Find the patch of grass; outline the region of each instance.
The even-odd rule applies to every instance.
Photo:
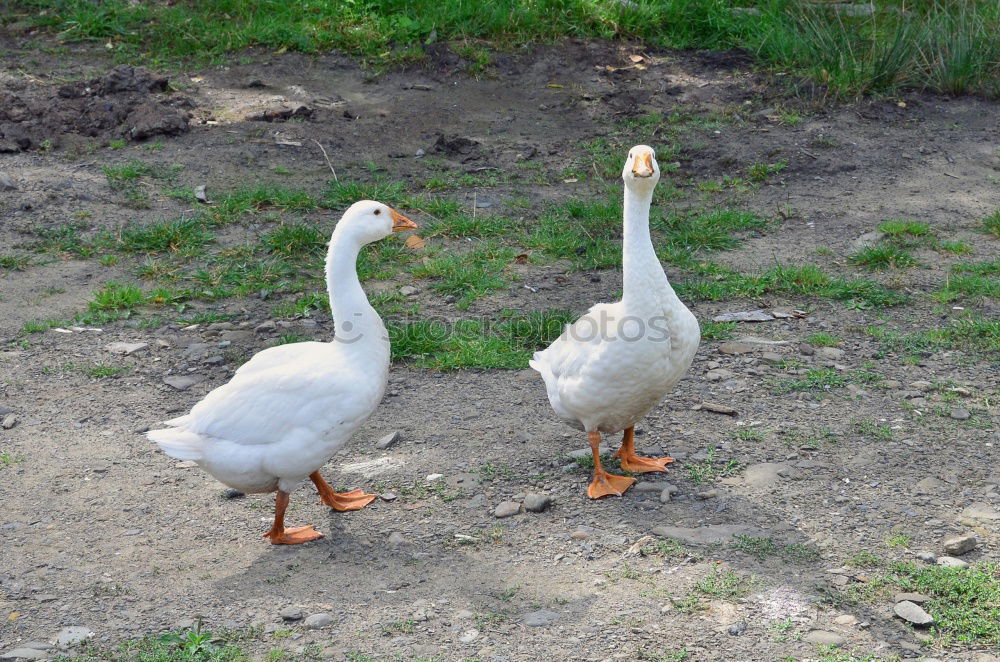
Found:
[[[974,272],[949,275],[941,289],[934,293],[934,298],[945,303],[965,298],[982,297],[1000,297],[1000,279],[994,274],[982,275]],[[997,260],[992,263],[982,263],[983,271],[996,268]]]
[[[615,38],[640,41],[655,49],[746,49],[765,65],[814,79],[828,95],[886,94],[904,86],[926,87],[940,92],[997,95],[998,46],[994,38],[998,12],[992,3],[919,3],[902,12],[876,5],[871,13],[856,15],[814,3],[757,3],[757,14],[737,13],[723,0],[664,0],[654,3],[592,3],[585,0],[501,0],[482,11],[458,0],[413,0],[403,13],[392,0],[375,0],[365,4],[307,1],[294,7],[255,0],[212,1],[187,5],[133,4],[125,0],[109,0],[96,6],[86,0],[15,0],[16,17],[59,34],[63,40],[113,43],[112,54],[126,62],[142,57],[155,61],[219,61],[226,54],[254,47],[315,53],[337,49],[366,57],[374,67],[426,58],[421,46],[432,39],[477,44],[484,38],[506,47],[567,38]],[[483,53],[469,52],[472,74],[489,65]]]
[[[732,475],[742,467],[737,460],[731,459],[721,466],[718,466],[718,450],[714,447],[709,447],[705,458],[699,462],[688,462],[682,466],[687,470],[689,478],[697,485],[713,482],[718,478]]]
[[[973,274],[981,276],[1000,276],[1000,258],[990,261],[986,261],[971,263],[956,263],[951,266],[951,272],[959,274]]]
[[[810,369],[802,379],[782,380],[775,389],[776,393],[780,394],[799,391],[829,391],[834,388],[846,386],[847,381],[832,368]]]
[[[315,256],[321,254],[326,248],[330,236],[313,225],[305,223],[282,224],[282,225],[268,232],[261,237],[261,241],[269,252],[289,256]]]
[[[111,376],[125,372],[129,369],[128,366],[114,366],[107,364],[97,363],[92,365],[79,367],[80,372],[92,378],[101,378]]]
[[[272,346],[312,341],[312,338],[295,333],[287,333],[279,336],[275,341]]]
[[[465,309],[476,299],[490,292],[507,286],[507,280],[502,276],[506,267],[514,257],[514,249],[492,241],[484,241],[465,254],[448,254],[430,259],[413,267],[410,272],[417,278],[434,278],[431,288],[439,292],[457,297],[456,306],[460,309]]]
[[[211,207],[203,212],[204,221],[213,225],[223,225],[234,222],[245,214],[255,213],[272,210],[281,211],[306,211],[316,209],[320,204],[306,192],[277,187],[256,186],[237,190],[218,201]]]
[[[891,548],[901,547],[904,548],[909,548],[912,541],[912,536],[905,533],[896,533],[887,537],[885,540],[886,545]]]
[[[834,347],[840,344],[841,340],[834,335],[826,332],[818,332],[809,335],[805,338],[806,342],[814,346],[823,347]]]
[[[880,424],[869,418],[863,418],[854,422],[854,428],[860,435],[885,441],[893,439],[893,432],[891,428],[888,424]]]
[[[1000,321],[971,316],[952,320],[945,326],[909,333],[897,331],[878,326],[869,326],[865,332],[878,340],[884,352],[895,352],[906,357],[927,356],[941,350],[956,349],[972,353],[982,353],[995,360],[1000,358]]]
[[[500,464],[496,465],[488,463],[479,467],[477,472],[482,479],[487,481],[510,480],[515,476],[513,468],[505,464]]]
[[[5,469],[24,462],[24,457],[20,455],[14,454],[7,452],[2,452],[0,455],[0,469]]]
[[[760,428],[752,427],[744,427],[738,429],[734,435],[736,439],[742,441],[763,442],[765,438],[765,434]]]
[[[553,310],[514,315],[492,322],[481,320],[459,320],[450,326],[431,320],[386,320],[394,360],[414,360],[419,365],[436,369],[523,369],[534,351],[552,342],[562,331],[563,326],[574,317],[566,311]]]
[[[906,591],[918,591],[929,595],[932,599],[923,606],[936,620],[930,629],[942,646],[954,645],[1000,647],[1000,563],[984,563],[966,569],[899,563],[892,566],[886,578]]]
[[[69,255],[80,258],[90,258],[94,252],[93,242],[83,237],[82,233],[89,228],[89,224],[82,222],[74,222],[66,223],[49,228],[34,228],[33,233],[40,238],[28,246],[35,251],[53,253],[59,255]]]
[[[373,182],[331,182],[324,196],[323,203],[329,206],[346,206],[363,199],[376,200],[388,204],[397,204],[407,200],[406,187],[402,182],[393,182],[381,180]]]
[[[674,288],[682,299],[701,300],[717,300],[748,297],[758,297],[769,293],[819,297],[842,301],[849,307],[860,309],[891,307],[905,302],[908,298],[903,294],[867,279],[850,279],[831,276],[814,265],[790,266],[776,266],[759,275],[744,275],[712,263],[694,263],[683,265],[697,274],[696,278],[683,280],[674,284]]]
[[[651,222],[652,227],[665,233],[665,239],[659,244],[660,252],[664,258],[683,267],[685,260],[695,253],[710,251],[726,250],[737,247],[741,242],[733,233],[764,229],[767,225],[767,220],[749,211],[731,209],[721,209],[708,212],[672,216],[660,222]]]
[[[102,311],[129,314],[137,307],[145,303],[146,297],[140,288],[131,284],[108,281],[101,290],[96,290],[93,294],[94,298],[88,303],[89,310],[96,312]]]
[[[0,269],[4,269],[10,271],[23,271],[30,265],[32,261],[30,256],[18,255],[0,255]]]
[[[314,311],[320,310],[330,312],[329,299],[326,293],[311,292],[302,295],[290,302],[284,302],[273,307],[272,310],[272,316],[277,317],[310,317]]]
[[[702,340],[725,340],[732,337],[734,328],[736,327],[736,322],[724,322],[704,321],[700,323]]]
[[[930,226],[926,223],[903,219],[891,219],[882,222],[876,229],[892,240],[901,241],[910,240],[914,238],[923,239],[929,238],[933,236],[933,232]]]
[[[846,560],[844,565],[860,568],[866,568],[881,567],[883,564],[883,560],[878,556],[866,551],[861,551]]]
[[[752,181],[757,182],[761,182],[765,181],[771,176],[780,172],[786,168],[788,164],[786,161],[782,161],[773,164],[757,163],[753,163],[746,168],[748,178]]]
[[[705,596],[734,602],[747,596],[757,584],[754,577],[739,574],[731,570],[722,571],[719,566],[713,565],[708,575],[693,586],[693,592]]]
[[[523,221],[501,216],[488,216],[478,215],[474,217],[463,213],[456,212],[438,216],[427,225],[428,230],[433,234],[439,234],[454,237],[472,237],[491,238],[510,235],[523,228]]]
[[[992,235],[997,238],[1000,238],[1000,209],[997,210],[983,218],[981,222],[985,232]]]
[[[124,252],[159,253],[191,253],[214,241],[214,235],[206,229],[202,221],[192,218],[183,218],[172,221],[167,221],[142,225],[127,225],[120,230],[117,235],[109,240],[113,247]]]
[[[202,630],[200,625],[188,631],[177,632],[125,641],[114,648],[85,649],[81,655],[72,659],[86,662],[101,660],[109,662],[250,662],[250,655],[234,643],[230,643],[221,636]]]
[[[769,557],[776,556],[788,561],[798,563],[810,563],[819,560],[820,554],[813,548],[800,543],[792,543],[781,546],[777,545],[771,537],[759,537],[744,535],[737,535],[733,547],[762,561]]]
[[[574,200],[551,208],[540,216],[533,231],[524,238],[525,244],[530,248],[538,249],[553,258],[569,260],[576,269],[601,269],[621,267],[621,245],[622,223],[620,202],[587,202]]]
[[[904,249],[888,243],[879,243],[863,249],[849,258],[853,264],[873,270],[898,269],[906,268],[916,265],[916,260],[911,253]]]
[[[31,320],[24,322],[22,329],[22,333],[26,334],[39,333],[46,331],[53,327],[65,325],[65,321],[51,319],[49,320]]]

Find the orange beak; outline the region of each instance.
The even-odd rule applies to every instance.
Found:
[[[654,172],[652,160],[652,154],[649,152],[643,152],[636,157],[633,164],[632,172],[635,177],[647,178],[652,176]]]
[[[410,219],[402,215],[393,209],[390,208],[390,212],[393,222],[392,231],[395,232],[418,229],[418,225]]]

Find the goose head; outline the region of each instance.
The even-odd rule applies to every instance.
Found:
[[[642,192],[650,192],[660,178],[660,171],[655,158],[655,152],[651,147],[644,145],[637,145],[629,150],[629,154],[624,167],[622,175],[626,188]]]
[[[384,238],[396,232],[418,229],[418,225],[392,208],[380,202],[369,200],[361,200],[351,205],[343,215],[336,228],[337,232],[343,236],[349,236],[360,244],[368,244]]]

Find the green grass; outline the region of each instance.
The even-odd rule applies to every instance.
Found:
[[[935,298],[945,303],[965,298],[986,297],[1000,297],[1000,279],[993,275],[981,275],[974,273],[967,273],[958,275],[950,275],[946,280],[943,287],[933,294]]]
[[[917,262],[913,255],[903,248],[887,243],[880,243],[866,247],[849,258],[853,264],[873,270],[900,269],[914,266]]]
[[[787,562],[800,563],[811,563],[820,559],[820,554],[813,548],[800,543],[791,543],[780,546],[770,537],[761,537],[745,535],[737,535],[732,547],[762,561],[770,557],[777,557]]]
[[[841,340],[834,335],[826,332],[818,332],[809,335],[805,338],[806,342],[814,346],[823,347],[834,347],[840,344]]]
[[[907,241],[913,238],[928,238],[934,235],[929,224],[921,222],[903,219],[890,219],[882,222],[876,229],[890,239]]]
[[[906,591],[919,591],[933,598],[922,606],[936,619],[930,630],[941,645],[954,645],[1000,647],[1000,564],[992,563],[980,564],[967,569],[919,565],[912,563],[900,563],[892,566],[887,576],[888,580]]]
[[[996,238],[1000,238],[1000,209],[998,209],[981,220],[984,231]]]
[[[725,322],[704,321],[700,322],[702,340],[725,340],[732,337],[734,330],[736,326],[736,322]]]
[[[19,255],[0,255],[0,269],[11,271],[23,271],[31,264],[32,260],[31,256]]]
[[[17,464],[24,462],[24,457],[22,456],[6,452],[2,452],[0,455],[0,469],[4,469],[9,468]]]
[[[89,229],[89,224],[82,222],[63,223],[50,228],[35,227],[33,232],[38,239],[28,245],[30,249],[40,252],[51,253],[56,255],[83,258],[91,257],[94,252],[93,243],[84,236],[84,232]]]
[[[731,570],[721,571],[718,566],[713,565],[708,575],[693,586],[694,593],[709,597],[735,602],[749,595],[757,583],[754,577],[739,574]]]
[[[660,253],[667,259],[684,267],[684,259],[694,253],[733,249],[742,242],[733,233],[764,229],[767,225],[767,220],[749,211],[730,209],[721,209],[708,212],[672,216],[660,222],[654,221],[650,223],[652,227],[663,232],[665,237],[659,244]]]
[[[757,275],[742,274],[712,263],[685,264],[696,273],[695,277],[679,281],[673,287],[683,300],[720,300],[736,298],[757,297],[767,294],[782,294],[826,298],[842,301],[849,307],[861,309],[889,307],[905,303],[907,296],[870,280],[831,276],[814,265],[789,266],[779,265]]]
[[[207,230],[203,222],[194,218],[183,218],[172,221],[167,221],[142,225],[126,225],[114,236],[104,243],[124,252],[135,253],[164,253],[193,252],[214,241],[214,235]]]
[[[146,298],[141,289],[134,285],[119,283],[115,281],[108,281],[103,288],[94,292],[94,298],[89,302],[88,307],[91,311],[129,312],[146,302]]]
[[[972,316],[953,320],[943,326],[910,333],[902,332],[877,326],[869,326],[865,332],[879,341],[883,352],[894,352],[906,357],[929,355],[937,351],[955,349],[973,353],[982,353],[994,360],[1000,360],[1000,321]]]
[[[758,182],[763,182],[773,175],[779,173],[787,167],[788,163],[785,161],[781,161],[773,164],[757,163],[753,163],[746,168],[747,176],[751,181]]]
[[[329,240],[329,234],[309,223],[294,223],[284,224],[262,235],[261,241],[271,253],[293,256],[301,255],[308,256],[315,256],[324,253]]]
[[[622,220],[620,203],[610,201],[588,202],[573,200],[546,210],[538,219],[534,229],[523,239],[527,247],[540,250],[550,257],[569,260],[576,269],[600,269],[617,268],[621,266],[621,248]]]
[[[112,44],[111,52],[125,62],[141,57],[157,62],[221,60],[230,53],[253,47],[316,53],[339,49],[368,58],[373,63],[409,63],[427,58],[421,46],[433,39],[459,41],[456,47],[475,76],[488,72],[490,57],[476,40],[487,39],[502,47],[571,37],[639,40],[654,48],[697,49],[744,48],[768,66],[812,78],[832,95],[886,94],[902,87],[918,87],[951,93],[998,94],[999,46],[995,38],[1000,12],[992,2],[930,2],[907,5],[907,11],[893,11],[880,1],[872,14],[857,17],[820,5],[782,0],[754,1],[758,14],[734,13],[724,0],[666,0],[644,3],[591,2],[587,0],[499,0],[487,6],[456,0],[413,0],[403,5],[395,0],[334,3],[310,0],[290,5],[259,0],[213,0],[191,4],[131,3],[126,0],[108,0],[97,5],[85,0],[16,0],[13,5],[14,18],[59,34],[62,40]]]
[[[782,380],[775,389],[775,393],[780,394],[802,391],[821,391],[826,392],[832,389],[846,386],[847,380],[833,368],[810,369],[804,377],[799,379]]]
[[[526,314],[509,314],[492,323],[482,320],[460,320],[449,326],[437,321],[425,320],[386,321],[394,360],[411,360],[422,366],[440,370],[469,369],[524,369],[533,351],[543,348],[561,333],[564,325],[575,318],[570,312],[556,310],[534,312]]]
[[[411,272],[415,278],[432,278],[431,289],[456,298],[456,306],[460,309],[467,309],[473,301],[492,291],[504,288],[509,284],[504,275],[505,268],[514,259],[515,251],[494,241],[483,241],[467,253],[452,253],[432,258],[413,266]]]
[[[689,477],[695,485],[701,485],[713,482],[719,478],[728,476],[737,472],[742,467],[736,459],[730,459],[722,465],[718,457],[718,450],[714,447],[709,447],[705,458],[700,461],[684,463],[683,467],[687,472]]]

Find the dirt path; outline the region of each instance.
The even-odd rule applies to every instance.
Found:
[[[262,328],[273,303],[253,298],[226,300],[217,309],[235,317],[224,323],[143,328],[119,321],[91,330],[21,334],[26,321],[71,318],[108,279],[131,278],[142,257],[110,265],[70,256],[0,274],[0,410],[14,415],[0,432],[0,557],[0,652],[53,637],[66,625],[90,628],[95,644],[108,645],[203,619],[208,629],[241,632],[241,645],[259,656],[283,648],[291,659],[380,660],[732,660],[825,659],[824,643],[865,655],[996,661],[984,645],[922,648],[925,635],[893,617],[892,587],[865,591],[879,571],[857,559],[864,551],[883,563],[942,551],[944,537],[974,530],[979,545],[964,561],[997,561],[1000,548],[997,365],[960,350],[929,351],[908,362],[864,332],[873,323],[909,331],[938,327],[963,312],[929,300],[956,261],[997,260],[999,242],[978,231],[979,219],[1000,206],[997,103],[914,94],[874,104],[818,109],[775,94],[739,55],[649,55],[635,68],[626,45],[572,44],[494,60],[493,77],[472,79],[445,53],[424,70],[371,77],[345,58],[255,55],[245,64],[169,77],[177,90],[138,100],[166,114],[190,114],[188,131],[113,148],[101,142],[127,138],[129,117],[93,138],[17,121],[30,143],[0,156],[0,167],[16,188],[0,192],[0,246],[19,246],[75,218],[93,230],[192,214],[198,204],[166,196],[159,183],[145,191],[148,208],[136,208],[110,187],[100,167],[133,158],[176,169],[176,186],[205,185],[212,198],[252,181],[321,193],[332,174],[313,140],[323,144],[342,181],[383,177],[416,186],[443,167],[463,173],[518,172],[523,161],[538,163],[545,177],[455,188],[462,205],[497,210],[518,198],[530,207],[592,194],[597,185],[564,173],[589,165],[582,143],[607,136],[616,123],[658,111],[739,118],[695,130],[683,148],[679,176],[705,180],[744,174],[749,163],[788,163],[753,192],[724,191],[706,204],[738,201],[782,223],[716,259],[748,273],[780,263],[814,263],[833,274],[859,274],[846,260],[856,240],[886,218],[908,218],[930,224],[943,240],[969,243],[969,255],[918,248],[919,268],[870,276],[918,298],[885,312],[796,296],[692,305],[703,322],[722,312],[760,308],[809,311],[806,315],[735,328],[735,344],[704,340],[688,378],[643,424],[639,450],[667,452],[679,460],[669,475],[649,478],[622,498],[590,503],[583,494],[589,472],[564,454],[586,446],[584,437],[556,421],[533,371],[438,373],[394,365],[387,398],[364,429],[324,470],[334,485],[376,489],[384,496],[360,513],[330,515],[306,488],[294,493],[290,521],[315,523],[326,539],[296,548],[269,547],[259,536],[272,516],[271,497],[226,498],[218,482],[157,452],[140,433],[227,380],[243,357],[272,344],[283,332],[328,338],[333,330],[326,313]],[[468,313],[560,307],[577,310],[617,295],[621,274],[569,271],[552,264],[524,266],[512,287],[474,301]],[[0,75],[3,94],[59,104],[58,85],[104,76],[111,67],[94,56],[59,61],[8,46]],[[454,312],[441,296],[406,274],[368,285],[381,292],[416,285],[414,300],[429,314]],[[857,376],[825,392],[781,389],[811,369]],[[497,518],[497,505],[535,493],[552,497],[550,508]],[[303,106],[312,111],[306,121],[245,121],[245,116]],[[331,617],[319,630],[280,615],[288,607]],[[96,379],[71,367],[106,362],[128,370]],[[162,382],[167,371],[205,378],[182,392]],[[149,343],[133,356],[116,357],[105,348],[115,341]],[[996,298],[953,304],[996,318]],[[817,331],[836,335],[841,345],[816,348],[803,341]],[[231,229],[240,236],[259,236],[264,219]],[[734,408],[732,418],[698,407],[707,400]],[[395,430],[401,439],[385,451],[373,444]],[[335,212],[305,214],[329,229]]]

